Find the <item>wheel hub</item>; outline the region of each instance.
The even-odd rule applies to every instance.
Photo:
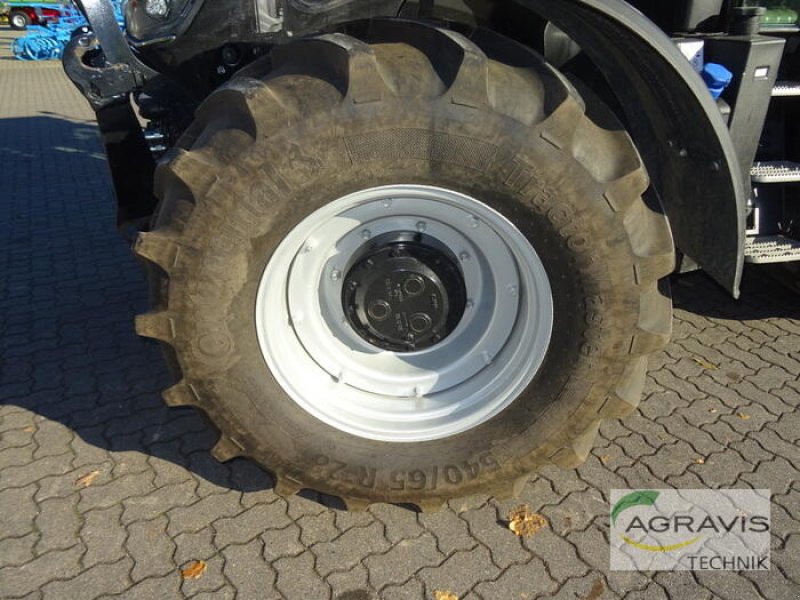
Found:
[[[349,323],[361,337],[377,348],[397,352],[411,352],[431,347],[444,339],[455,329],[463,316],[466,302],[466,292],[462,274],[452,253],[434,238],[417,233],[396,232],[382,236],[365,245],[355,256],[354,264],[346,276],[342,297],[343,307]]]

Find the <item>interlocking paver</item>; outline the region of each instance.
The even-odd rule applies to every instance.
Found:
[[[0,541],[0,555],[5,565],[12,566],[20,566],[31,560],[35,557],[34,547],[39,539],[39,535],[34,531],[29,534],[17,537],[8,537]]]
[[[432,598],[435,591],[452,591],[466,598],[652,599],[793,598],[800,587],[800,472],[800,321],[795,301],[757,268],[745,271],[743,300],[735,302],[701,273],[682,277],[674,284],[675,314],[673,344],[652,359],[640,411],[621,421],[603,422],[598,443],[585,464],[573,472],[546,467],[525,485],[518,500],[501,502],[482,495],[451,501],[440,514],[420,514],[398,507],[377,504],[362,514],[331,509],[335,500],[310,490],[284,501],[273,493],[273,476],[243,458],[221,465],[208,454],[218,435],[194,409],[164,407],[158,393],[171,384],[157,345],[137,338],[130,325],[133,315],[147,308],[146,285],[126,242],[115,232],[111,188],[91,111],[56,63],[24,64],[0,58],[0,155],[9,169],[3,183],[3,217],[0,221],[0,315],[0,569],[0,596],[38,598],[123,598],[130,600],[195,598],[379,600]],[[726,486],[772,488],[772,571],[740,574],[614,573],[608,570],[608,499],[612,487],[715,487]],[[530,539],[520,540],[503,523],[507,511],[521,503],[544,515],[550,524]],[[179,568],[202,558],[209,566],[200,578],[182,582]],[[0,26],[0,54],[6,53],[10,34]],[[85,487],[80,478],[96,469],[98,476]],[[29,175],[44,163],[49,177]]]
[[[368,573],[366,569],[363,565],[359,564],[347,571],[341,571],[333,573],[326,577],[325,581],[331,587],[332,597],[335,600],[376,600],[378,597],[376,593],[370,589],[368,581]]]
[[[29,484],[28,486],[19,488],[11,488],[0,491],[0,506],[10,508],[5,510],[0,510],[0,539],[23,536],[34,530],[34,520],[38,512],[38,507],[33,499],[36,489],[35,485]]]
[[[485,580],[491,580],[501,574],[501,569],[492,564],[489,550],[484,546],[478,546],[472,550],[456,552],[436,567],[427,567],[420,570],[416,577],[424,583],[428,596],[432,596],[436,590],[446,590],[458,596],[464,597],[467,592]]]
[[[502,570],[513,564],[526,562],[530,559],[530,555],[523,545],[521,540],[516,535],[509,535],[509,531],[506,527],[502,526],[505,515],[499,516],[495,504],[487,504],[482,508],[462,513],[461,517],[469,524],[469,530],[474,538],[481,542],[489,551],[492,562]]]
[[[494,580],[490,579],[480,583],[475,587],[475,591],[484,599],[521,597],[525,593],[528,597],[533,598],[556,591],[559,586],[548,574],[543,563],[537,558],[524,565],[513,565],[503,571],[501,575]]]
[[[228,517],[241,513],[243,510],[239,502],[239,493],[235,491],[230,491],[206,497],[189,506],[176,507],[168,512],[169,523],[168,530],[170,536],[185,532],[194,532],[200,530],[203,526],[217,518]]]
[[[331,541],[339,536],[340,532],[335,523],[335,515],[331,512],[326,512],[316,515],[308,515],[296,520],[301,532],[301,541],[305,547],[310,547],[318,543]],[[283,512],[284,519],[288,521],[288,516],[284,507]]]
[[[301,531],[298,525],[294,523],[284,529],[267,531],[260,536],[264,544],[263,549],[263,554],[264,558],[268,563],[283,557],[297,556],[305,550],[304,546],[300,541],[300,535]]]
[[[280,598],[274,586],[277,575],[268,563],[263,560],[263,540],[256,539],[242,545],[232,544],[223,550],[224,562],[224,575],[234,585],[242,599],[253,598],[261,598],[265,600]]]
[[[694,574],[699,584],[713,593],[714,597],[723,600],[763,600],[763,597],[754,584],[740,574],[731,572],[696,571]]]
[[[3,594],[9,597],[21,596],[41,589],[44,585],[53,580],[74,578],[81,573],[80,558],[84,551],[81,545],[75,545],[68,550],[55,550],[39,556],[28,562],[18,566],[0,568],[0,580],[2,584]]]
[[[420,523],[436,537],[439,552],[448,555],[455,551],[462,550],[468,550],[474,547],[476,543],[475,539],[470,533],[465,520],[451,510],[447,509],[435,514],[420,514]]]
[[[416,513],[401,507],[380,504],[370,507],[370,513],[376,517],[385,527],[385,536],[390,542],[394,543],[404,539],[410,539],[420,536],[426,531],[420,524]]]
[[[43,554],[51,550],[60,550],[67,549],[78,543],[78,532],[80,528],[80,517],[76,511],[78,497],[74,495],[64,498],[55,498],[47,500],[39,504],[39,513],[34,521],[40,536],[35,549],[37,554]]]
[[[174,560],[177,565],[181,565],[196,560],[203,560],[209,558],[217,553],[217,549],[213,542],[215,532],[211,526],[208,526],[198,532],[181,534],[173,538],[176,546],[176,550],[174,556]]]
[[[331,594],[331,589],[324,581],[314,567],[315,560],[313,554],[305,552],[297,556],[278,559],[273,565],[277,573],[276,588],[287,598],[317,598],[321,600],[329,598]]]
[[[578,557],[576,547],[560,536],[555,534],[550,528],[545,527],[530,538],[523,540],[525,547],[533,554],[543,561],[551,578],[561,583],[573,578],[583,577],[591,569]]]
[[[281,498],[269,504],[259,504],[243,512],[235,517],[218,519],[212,524],[216,532],[215,543],[218,548],[223,548],[229,544],[243,544],[257,537],[266,527],[278,529],[285,527],[290,523],[287,513],[286,504]]]
[[[127,528],[129,534],[125,544],[128,554],[134,559],[135,563],[131,573],[132,580],[136,581],[164,575],[175,570],[176,566],[173,561],[176,545],[166,533],[167,518],[163,516],[149,521],[131,523]]]
[[[97,509],[84,514],[82,528],[80,532],[80,537],[86,548],[86,553],[83,558],[83,568],[89,568],[101,562],[117,561],[127,555],[127,551],[124,545],[129,532],[121,526],[119,519],[121,511],[121,506],[117,505],[104,509]]]
[[[352,528],[333,541],[316,544],[310,549],[316,558],[316,570],[323,577],[328,577],[332,572],[350,570],[363,561],[366,556],[381,554],[385,553],[391,548],[391,544],[384,535],[384,528],[381,523],[375,522],[368,526]]]
[[[382,600],[417,600],[425,597],[423,582],[413,579],[402,585],[390,586],[382,591],[380,596]]]
[[[196,482],[192,479],[188,479],[180,483],[170,484],[158,487],[149,494],[142,496],[134,496],[123,500],[124,511],[121,518],[122,523],[144,520],[150,520],[166,512],[167,507],[187,506],[197,501],[196,490]]]
[[[176,572],[167,576],[159,578],[147,579],[133,585],[121,594],[113,597],[116,600],[182,600],[186,597],[180,592],[180,576]]]
[[[385,554],[369,556],[363,561],[370,574],[370,583],[374,589],[379,591],[383,588],[390,585],[398,585],[405,582],[418,571],[427,566],[436,566],[445,558],[436,547],[436,539],[429,533],[409,540],[404,540],[397,543]]]
[[[129,575],[133,562],[132,558],[126,557],[114,564],[100,564],[82,571],[79,575],[66,581],[54,581],[47,584],[42,588],[44,600],[61,600],[69,598],[79,598],[83,600],[92,600],[101,596],[123,592],[131,586]]]
[[[63,456],[49,456],[37,459],[27,464],[8,467],[2,470],[3,486],[7,488],[21,488],[48,476],[62,474],[70,469],[70,457]]]

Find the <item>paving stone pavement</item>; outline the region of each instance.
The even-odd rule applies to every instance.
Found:
[[[747,271],[742,301],[735,302],[701,273],[684,277],[674,287],[676,308],[674,338],[667,350],[653,359],[641,411],[620,422],[606,422],[586,464],[574,471],[545,470],[525,487],[519,500],[546,517],[550,525],[531,539],[520,540],[499,523],[516,503],[477,496],[450,503],[441,513],[419,515],[398,507],[376,504],[365,513],[351,514],[328,507],[329,499],[310,493],[285,500],[273,494],[271,477],[246,459],[219,466],[208,453],[217,435],[193,409],[165,409],[158,393],[170,383],[156,346],[135,336],[131,318],[146,307],[145,281],[123,238],[115,232],[110,185],[91,113],[55,63],[27,64],[10,60],[0,55],[0,274],[0,598],[69,599],[265,598],[360,600],[433,598],[436,591],[449,591],[464,599],[560,598],[781,599],[800,599],[800,313],[797,300],[756,269]],[[772,488],[772,568],[770,572],[670,573],[609,572],[608,499],[611,487],[673,487]],[[195,560],[207,561],[207,571],[198,579],[182,581],[178,570]],[[0,45],[5,47],[12,34],[0,26]]]

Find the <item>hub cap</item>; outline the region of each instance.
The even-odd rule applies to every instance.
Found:
[[[532,245],[510,221],[477,199],[449,190],[419,185],[399,185],[367,189],[339,199],[312,213],[284,238],[269,261],[258,290],[256,313],[257,336],[268,367],[286,392],[303,409],[335,428],[368,439],[401,442],[441,439],[471,429],[501,412],[527,387],[541,365],[549,343],[553,320],[552,296],[546,272]]]
[[[466,300],[466,292],[463,277],[455,256],[437,240],[421,233],[399,232],[385,234],[377,239],[366,243],[356,255],[355,264],[346,276],[343,288],[343,308],[350,324],[359,335],[378,349],[399,352],[422,350],[440,342],[454,330],[463,316]]]

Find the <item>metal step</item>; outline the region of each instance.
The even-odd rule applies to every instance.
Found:
[[[775,183],[800,182],[800,163],[789,161],[764,161],[754,163],[751,172],[751,178],[754,183]]]
[[[773,97],[800,96],[800,82],[792,81],[777,81],[773,89],[772,94]]]
[[[746,239],[745,248],[745,262],[758,264],[771,263],[779,263],[795,261],[800,261],[800,241],[790,239],[780,235],[773,235],[769,236],[764,236],[750,237]]]

